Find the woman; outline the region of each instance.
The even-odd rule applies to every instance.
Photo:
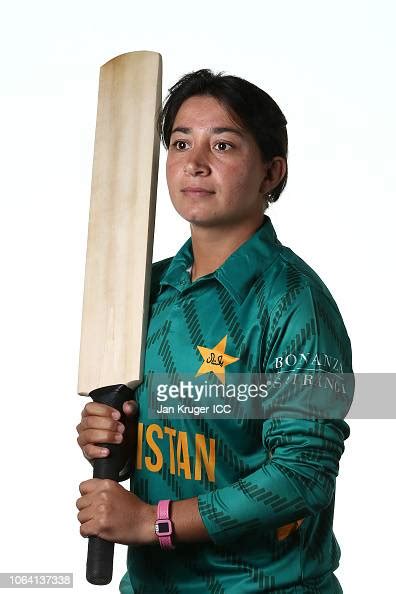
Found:
[[[277,402],[284,414],[258,418],[175,418],[151,418],[148,397],[157,374],[168,374],[176,385],[182,377],[204,376],[224,384],[235,373],[275,373],[285,383],[290,377],[307,379],[313,371],[341,376],[352,372],[351,345],[339,311],[324,282],[302,259],[280,243],[265,209],[278,199],[287,181],[287,143],[286,120],[276,103],[261,89],[242,79],[202,70],[186,75],[172,87],[158,120],[162,138],[168,151],[166,168],[169,191],[175,210],[190,223],[191,237],[174,257],[153,264],[150,315],[145,362],[145,380],[135,393],[139,409],[137,430],[136,468],[129,492],[116,482],[93,479],[80,484],[81,497],[77,502],[82,536],[94,535],[128,545],[128,571],[120,585],[121,593],[142,592],[283,592],[343,592],[334,574],[341,553],[332,529],[336,475],[349,428],[345,421],[330,413],[331,401],[326,401],[327,415],[295,415],[303,387],[283,388]],[[107,451],[94,444],[130,442],[132,424],[121,425],[118,413],[103,404],[87,403],[78,428],[78,442],[88,460],[107,455]],[[136,413],[136,403],[125,403],[124,410],[131,420]]]

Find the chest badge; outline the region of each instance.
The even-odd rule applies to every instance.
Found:
[[[239,360],[240,359],[225,353],[227,338],[226,334],[217,345],[212,348],[208,348],[203,346],[196,346],[203,358],[203,363],[197,372],[195,377],[202,375],[206,373],[212,372],[219,378],[222,383],[225,383],[225,367]]]

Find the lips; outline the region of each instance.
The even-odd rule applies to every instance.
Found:
[[[213,194],[216,192],[210,190],[206,188],[195,186],[189,186],[191,187],[186,187],[181,190],[183,193],[195,196]]]

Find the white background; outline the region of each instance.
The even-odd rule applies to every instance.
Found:
[[[264,88],[278,102],[287,117],[290,142],[288,186],[278,203],[268,210],[281,241],[292,248],[320,274],[337,301],[352,341],[355,371],[394,372],[394,241],[395,135],[394,34],[395,10],[391,1],[222,1],[218,0],[146,2],[89,0],[48,1],[9,0],[0,3],[0,131],[1,205],[0,228],[1,278],[1,436],[2,466],[0,520],[1,547],[0,572],[74,572],[75,591],[82,594],[100,590],[84,581],[87,540],[81,539],[74,505],[80,481],[90,477],[90,468],[77,448],[75,427],[85,400],[76,394],[81,309],[99,66],[120,53],[143,49],[160,51],[164,60],[164,91],[184,73],[204,66],[242,76]],[[394,514],[395,420],[353,420],[338,478],[334,531],[342,549],[341,565],[337,573],[346,594],[388,592],[394,588]],[[155,260],[173,255],[188,236],[188,226],[172,211],[164,179],[164,157],[162,153],[155,244]],[[114,593],[125,566],[126,548],[117,546],[113,583],[100,591]]]

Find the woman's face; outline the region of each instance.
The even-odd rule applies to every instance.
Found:
[[[267,176],[269,165],[263,162],[260,151],[252,135],[233,121],[227,111],[217,99],[209,96],[192,96],[184,102],[177,113],[172,130],[166,165],[167,182],[172,202],[177,212],[193,225],[208,227],[234,225],[255,221],[259,224],[263,217],[264,203],[264,194],[269,190],[270,181]]]

